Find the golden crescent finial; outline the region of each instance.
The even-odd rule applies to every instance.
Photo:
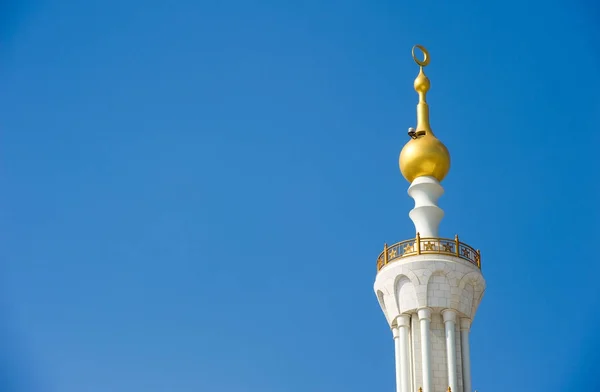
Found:
[[[415,62],[422,67],[424,67],[428,65],[430,61],[430,57],[428,51],[421,45],[418,44],[412,47],[412,56]],[[415,54],[415,50],[416,48],[420,49],[423,54],[423,60],[419,60]]]
[[[409,133],[410,139],[400,153],[399,162],[400,169],[404,177],[410,182],[419,177],[424,176],[434,176],[438,181],[442,181],[448,172],[450,167],[450,156],[448,150],[440,140],[435,137],[429,122],[429,108],[426,99],[426,95],[430,88],[430,82],[423,69],[430,63],[430,57],[428,52],[422,45],[415,45],[412,49],[412,55],[414,60],[420,67],[419,72],[414,82],[414,89],[418,93],[419,99],[417,106],[417,120],[416,129],[410,128]],[[423,54],[423,60],[417,59],[416,49],[419,49]]]

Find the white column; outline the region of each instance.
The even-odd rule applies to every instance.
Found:
[[[456,321],[456,311],[449,309],[445,309],[442,313],[445,326],[446,349],[447,353],[448,381],[451,390],[457,392],[458,390],[457,374],[456,351],[456,339],[455,335]]]
[[[410,355],[411,359],[411,377],[412,381],[411,388],[411,392],[415,392],[418,390],[417,381],[416,360],[415,347],[415,343],[417,336],[416,332],[418,329],[418,314],[412,314],[411,319],[410,338],[411,350]]]
[[[402,389],[401,372],[402,358],[401,345],[398,327],[394,323],[392,330],[394,340],[395,354],[395,361],[396,383],[396,392],[403,392]]]
[[[418,309],[418,314],[420,322],[421,342],[422,356],[423,392],[433,392],[431,389],[432,381],[430,335],[431,310],[427,308]]]
[[[469,337],[469,332],[471,324],[471,320],[467,318],[461,318],[460,321],[461,334],[462,364],[463,382],[464,392],[472,392],[471,381],[470,354]]]
[[[401,374],[401,386],[402,384],[401,392],[411,392],[410,387],[410,376],[409,367],[410,363],[409,356],[409,338],[410,316],[404,314],[397,317],[397,323],[399,332],[399,336],[401,356],[401,366],[400,370]]]
[[[438,180],[433,177],[427,176],[422,176],[415,179],[408,188],[408,195],[415,200],[415,207],[408,213],[415,226],[416,231],[423,237],[438,237],[438,231],[439,225],[444,215],[443,210],[437,205],[439,197],[444,193],[444,191]]]

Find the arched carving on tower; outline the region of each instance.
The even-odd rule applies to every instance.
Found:
[[[479,284],[479,285],[475,286],[474,298],[473,305],[471,311],[471,315],[474,316],[481,301],[485,291],[485,285],[483,285],[483,286]]]
[[[420,281],[416,274],[411,269],[404,267],[400,269],[400,276],[406,276],[411,282],[415,287],[419,285]]]
[[[385,300],[385,295],[381,290],[377,290],[376,295],[381,308],[388,322],[389,325],[390,321],[388,318],[388,315]]]
[[[474,316],[485,289],[485,283],[481,274],[477,271],[473,271],[468,273],[462,277],[458,285],[458,291],[453,298],[453,302],[457,303],[459,311],[471,318]]]
[[[469,281],[465,283],[460,293],[459,303],[458,310],[462,313],[470,317],[471,317],[472,310],[474,301],[474,292],[475,290],[473,284]]]
[[[396,278],[395,287],[394,291],[400,314],[407,312],[411,310],[415,310],[419,307],[418,305],[416,292],[414,284],[412,280],[405,275],[401,275]]]
[[[434,261],[429,268],[423,271],[423,276],[420,280],[423,285],[428,285],[431,276],[436,275],[440,275],[447,276],[448,280],[455,279],[456,273],[452,269],[450,265],[445,261]]]

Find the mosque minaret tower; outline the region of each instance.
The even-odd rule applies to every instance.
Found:
[[[385,245],[377,260],[377,274],[375,279],[374,290],[392,332],[395,350],[396,392],[415,392],[422,388],[422,392],[472,392],[469,340],[469,331],[486,286],[481,270],[481,257],[479,251],[462,242],[457,235],[453,238],[440,238],[438,231],[444,212],[437,204],[444,191],[440,183],[450,170],[450,154],[444,144],[434,135],[429,122],[429,107],[425,99],[431,83],[423,71],[431,59],[425,47],[417,45],[413,49],[413,58],[421,69],[413,84],[418,96],[416,128],[409,128],[410,139],[400,152],[399,163],[401,173],[410,184],[408,194],[416,202],[409,215],[416,229],[415,237],[389,246]],[[416,48],[423,53],[423,60],[419,59],[415,53]]]

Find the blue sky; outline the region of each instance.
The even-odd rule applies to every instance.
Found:
[[[0,285],[0,383],[6,392],[255,391],[392,391],[394,387],[393,342],[372,290],[376,258],[383,245],[414,236],[408,213],[412,205],[396,162],[409,126],[414,126],[417,97],[411,86],[418,70],[409,53],[413,44],[421,43],[431,51],[429,103],[433,130],[452,152],[452,168],[444,183],[442,236],[460,235],[465,242],[481,249],[488,287],[471,332],[473,387],[481,392],[593,390],[599,384],[591,366],[600,359],[598,297],[598,132],[600,128],[599,11],[591,1],[416,2],[390,1],[177,1],[5,1],[0,7],[0,154],[2,267]]]

